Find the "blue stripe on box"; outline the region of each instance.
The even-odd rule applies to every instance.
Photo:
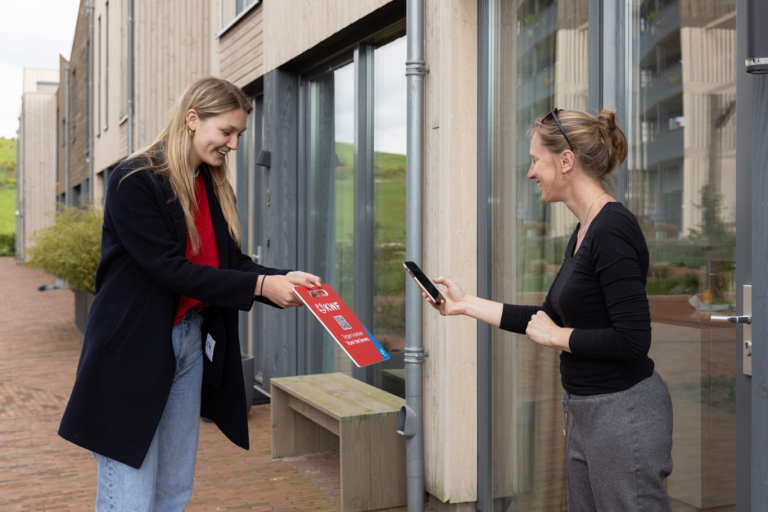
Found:
[[[380,354],[381,354],[383,358],[382,361],[389,360],[390,356],[383,348],[374,337],[366,327],[364,326],[369,338],[372,340]]]

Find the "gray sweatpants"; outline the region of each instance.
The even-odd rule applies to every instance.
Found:
[[[572,414],[568,433],[567,452],[567,464],[570,512],[615,512],[620,511],[645,512],[672,511],[663,481],[672,472],[672,460],[671,456],[673,415],[670,395],[660,376],[655,373],[626,391],[602,395],[584,396],[566,394],[563,400],[565,411],[569,407]]]

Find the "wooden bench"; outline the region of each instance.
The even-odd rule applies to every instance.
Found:
[[[406,484],[405,439],[396,433],[398,412],[406,402],[400,398],[340,373],[271,379],[272,442],[272,458],[297,456],[309,453],[340,449],[341,512],[352,512],[374,510],[405,505],[407,501]]]

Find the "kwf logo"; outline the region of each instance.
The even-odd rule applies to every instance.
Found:
[[[318,310],[322,313],[325,313],[333,311],[340,311],[340,307],[337,302],[333,302],[331,303],[321,304],[317,304],[315,305]]]

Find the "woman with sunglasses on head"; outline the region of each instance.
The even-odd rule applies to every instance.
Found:
[[[524,334],[540,345],[561,350],[561,377],[565,393],[563,399],[564,433],[567,415],[571,411],[567,445],[567,465],[570,512],[630,510],[671,511],[663,480],[672,472],[672,408],[670,395],[648,356],[651,342],[651,326],[649,306],[645,288],[649,256],[643,233],[634,215],[610,195],[612,180],[627,154],[627,142],[613,111],[606,109],[596,118],[584,112],[555,110],[532,124],[528,178],[536,181],[545,203],[564,202],[579,221],[567,246],[563,264],[542,306],[502,304],[468,295],[453,281],[443,276],[433,281],[446,287],[439,305],[430,302],[443,315],[466,315],[509,331]]]
[[[163,131],[152,144],[116,166],[109,181],[105,206],[100,260],[95,279],[97,293],[89,315],[76,380],[58,433],[65,439],[93,452],[98,468],[96,511],[182,511],[192,495],[200,418],[210,418],[231,441],[242,448],[249,448],[247,409],[238,335],[238,311],[249,311],[255,301],[282,308],[302,306],[293,289],[297,285],[311,287],[322,284],[315,275],[259,266],[240,251],[240,228],[234,193],[228,179],[227,154],[236,150],[253,106],[243,91],[228,81],[210,77],[195,81],[179,98]]]

